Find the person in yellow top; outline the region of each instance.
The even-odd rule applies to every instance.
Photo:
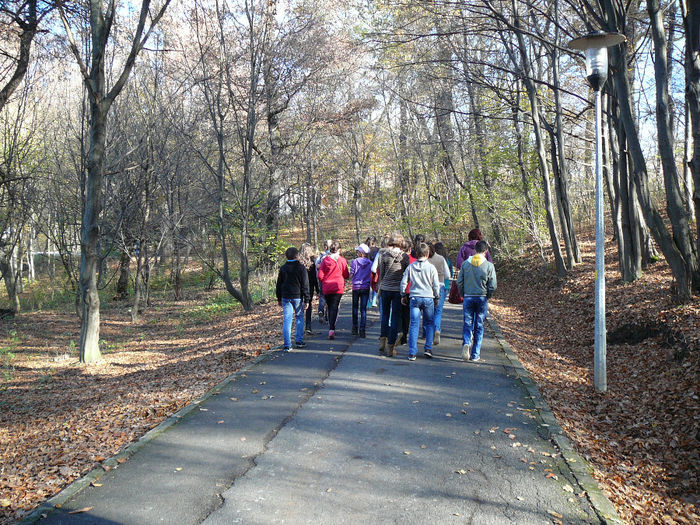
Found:
[[[463,262],[458,276],[457,285],[460,295],[464,296],[463,309],[463,339],[462,356],[463,360],[469,360],[475,362],[480,360],[480,352],[484,328],[484,321],[488,311],[488,300],[496,289],[497,285],[495,266],[487,259],[485,254],[488,248],[486,241],[481,240],[475,246],[476,253]],[[470,342],[473,334],[473,343]]]

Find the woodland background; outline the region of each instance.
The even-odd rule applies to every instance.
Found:
[[[1,350],[0,507],[7,518],[20,514],[181,406],[277,339],[277,321],[267,304],[282,251],[292,242],[340,238],[346,246],[395,230],[442,239],[454,253],[472,227],[484,230],[505,281],[493,311],[568,431],[597,468],[597,475],[628,521],[697,522],[699,483],[698,327],[700,176],[700,7],[693,1],[550,0],[396,2],[392,1],[240,0],[75,1],[0,0],[0,269],[5,286]],[[566,48],[568,40],[597,29],[622,32],[629,41],[610,51],[610,77],[604,88],[604,173],[606,194],[611,345],[622,344],[627,381],[611,383],[608,398],[589,391],[590,336],[567,339],[559,334],[592,332],[592,267],[587,243],[593,219],[593,113],[581,55]],[[118,394],[99,386],[122,366],[141,395]],[[640,426],[629,444],[610,432],[633,415]],[[654,405],[634,402],[645,393],[656,392]],[[58,386],[66,405],[50,402]],[[45,417],[44,433],[33,421]],[[532,334],[532,322],[547,328]],[[639,406],[651,411],[640,420]],[[122,428],[112,440],[108,429]]]

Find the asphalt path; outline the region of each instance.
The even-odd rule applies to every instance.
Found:
[[[527,392],[513,372],[499,342],[487,332],[479,363],[461,361],[461,308],[448,305],[443,318],[442,340],[431,360],[423,358],[420,344],[418,361],[407,361],[407,346],[400,346],[398,358],[385,358],[376,353],[379,330],[376,309],[372,311],[366,340],[349,335],[350,296],[344,297],[336,340],[328,341],[316,320],[312,327],[320,333],[307,340],[309,347],[286,354],[275,352],[199,404],[175,425],[156,436],[126,461],[117,465],[38,522],[44,524],[164,524],[260,524],[457,523],[492,524],[601,523],[548,434]]]

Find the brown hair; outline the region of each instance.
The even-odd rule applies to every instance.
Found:
[[[415,257],[419,259],[420,258],[428,256],[430,250],[427,244],[423,242],[421,242],[416,245],[415,250]]]
[[[299,261],[308,271],[314,263],[314,251],[312,245],[308,243],[304,243],[300,246],[299,257]]]
[[[393,233],[389,238],[387,245],[391,247],[396,247],[402,249],[403,249],[404,245],[404,238],[402,234],[398,233]]]
[[[483,240],[483,236],[482,232],[478,229],[475,228],[470,231],[468,235],[468,238],[471,242],[471,240],[475,240],[479,241]]]

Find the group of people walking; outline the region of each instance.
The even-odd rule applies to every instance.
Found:
[[[461,302],[463,306],[462,352],[463,360],[479,361],[485,319],[488,309],[488,299],[497,288],[496,273],[486,243],[479,229],[469,231],[468,241],[461,246],[456,260],[458,269],[456,273],[441,241],[427,243],[423,235],[416,235],[412,241],[397,233],[385,236],[378,247],[376,237],[370,237],[355,248],[355,257],[350,263],[342,256],[340,242],[331,240],[326,241],[323,252],[316,256],[311,245],[305,242],[300,248],[290,247],[285,251],[286,261],[279,271],[276,289],[278,303],[283,307],[283,326],[284,352],[290,352],[292,347],[292,326],[295,326],[294,348],[305,348],[304,334],[311,334],[312,305],[314,292],[319,295],[318,312],[319,321],[328,323],[328,339],[335,339],[339,308],[347,280],[351,278],[352,294],[352,334],[366,337],[367,305],[379,306],[381,322],[379,342],[379,353],[388,357],[397,357],[397,345],[408,343],[408,359],[414,361],[418,353],[418,338],[421,321],[425,341],[423,355],[427,358],[433,358],[433,346],[440,343],[443,307],[450,289],[450,302]]]

